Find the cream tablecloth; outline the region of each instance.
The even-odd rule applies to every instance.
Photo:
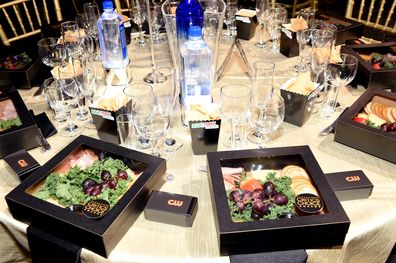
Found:
[[[362,263],[385,262],[396,240],[396,165],[335,142],[333,134],[323,137],[318,136],[319,131],[328,125],[337,117],[338,113],[329,119],[321,119],[318,114],[312,115],[302,128],[284,122],[278,131],[271,136],[273,140],[268,143],[268,147],[276,147],[302,145],[309,145],[324,173],[362,169],[374,185],[373,194],[367,199],[341,202],[351,221],[350,227],[343,246],[311,250],[307,250],[309,262],[357,262]],[[181,127],[179,110],[174,115],[174,124],[171,131],[183,139],[185,145],[168,160],[168,172],[174,174],[174,181],[165,183],[161,190],[198,197],[198,212],[193,226],[189,228],[175,226],[147,221],[142,213],[107,259],[101,257],[83,248],[81,256],[83,262],[228,262],[230,258],[219,255],[214,216],[212,210],[207,173],[199,169],[206,163],[205,156],[195,156],[192,152],[189,132]],[[0,262],[29,261],[26,233],[26,224],[13,219],[3,197],[19,183],[6,169],[4,161],[0,159]],[[266,54],[252,46],[253,41],[243,43],[251,63],[260,59],[268,59],[276,62],[276,74],[275,83],[277,88],[294,74],[290,69],[297,62],[296,58],[288,59],[279,54]],[[245,68],[235,48],[224,77],[214,87],[214,99],[217,100],[219,87],[227,83],[247,83],[248,79]],[[148,49],[137,49],[132,46],[130,52],[134,80],[141,79],[149,70],[150,63]],[[29,151],[39,163],[43,164],[69,143],[72,139],[57,135],[48,139],[53,148],[49,153],[41,153],[37,148]],[[45,103],[39,99],[31,99],[34,89],[20,91],[28,107],[33,108],[37,113],[48,109]],[[341,88],[339,101],[344,106],[351,105],[365,89],[353,90],[349,88]],[[156,47],[156,57],[160,64],[170,62],[166,45]],[[85,130],[84,134],[97,138],[96,130]],[[221,46],[220,59],[224,58],[227,43]],[[227,150],[220,141],[218,150]],[[254,148],[257,146],[249,144],[246,148]],[[290,241],[294,237],[284,237]]]

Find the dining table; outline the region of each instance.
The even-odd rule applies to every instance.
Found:
[[[307,262],[348,262],[369,263],[386,261],[396,241],[396,165],[392,163],[334,141],[334,134],[319,136],[319,132],[336,120],[342,111],[337,111],[328,118],[322,118],[319,113],[312,113],[301,127],[283,122],[279,128],[270,135],[270,139],[266,144],[266,148],[308,145],[324,173],[329,173],[356,170],[362,170],[374,186],[370,197],[340,202],[350,220],[350,226],[345,238],[343,245],[310,249],[306,249]],[[142,212],[107,258],[101,256],[85,248],[80,252],[82,262],[202,262],[230,262],[230,256],[220,255],[215,216],[213,211],[208,172],[206,155],[195,155],[192,150],[190,130],[182,126],[180,105],[177,105],[172,117],[170,133],[182,140],[183,146],[167,157],[167,173],[173,174],[173,180],[165,182],[160,189],[162,191],[198,197],[198,211],[192,227],[183,227],[146,220]],[[29,223],[14,219],[9,210],[4,197],[19,184],[19,180],[7,168],[4,160],[0,160],[0,262],[27,262],[31,260],[26,232]],[[258,36],[257,32],[253,39],[240,41],[250,64],[260,60],[268,60],[275,63],[274,84],[275,92],[279,92],[282,85],[291,78],[303,73],[296,73],[294,67],[299,61],[298,57],[288,58],[278,52],[273,53],[255,46]],[[238,49],[234,46],[230,59],[225,66],[222,76],[212,87],[213,102],[218,102],[220,87],[229,84],[250,84],[247,67]],[[151,71],[152,64],[149,47],[137,47],[133,41],[128,47],[130,63],[128,68],[134,81],[142,80],[145,75]],[[65,137],[57,134],[47,139],[52,147],[50,151],[42,152],[38,147],[27,151],[36,159],[40,165],[44,164],[72,141],[76,137]],[[61,125],[55,122],[53,114],[43,96],[33,97],[37,87],[27,90],[18,90],[28,109],[33,109],[35,113],[46,112],[53,124],[59,129]],[[365,92],[365,88],[359,85],[342,87],[339,92],[339,102],[342,107],[350,106]],[[165,43],[154,46],[154,56],[157,65],[172,64],[169,46]],[[122,91],[121,86],[104,86],[104,76],[99,73],[97,79],[97,88],[96,97]],[[232,40],[222,39],[219,48],[218,68],[222,63],[232,44]],[[217,151],[231,151],[224,142],[225,125],[221,127]],[[84,129],[83,134],[98,139],[97,129]],[[244,149],[257,149],[258,145],[248,142]],[[288,242],[293,242],[293,236],[285,236]]]

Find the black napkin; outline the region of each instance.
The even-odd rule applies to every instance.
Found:
[[[307,260],[307,254],[305,250],[290,250],[286,251],[279,251],[259,253],[245,254],[240,254],[230,255],[230,263],[261,263],[265,262],[278,263],[305,263]]]
[[[27,229],[27,235],[31,256],[33,263],[51,262],[64,263],[80,263],[80,257],[81,247],[55,236],[43,230],[39,227],[32,223]]]
[[[41,131],[44,137],[47,138],[51,137],[52,136],[57,133],[57,129],[55,127],[49,119],[45,112],[35,115],[33,111],[31,110],[29,110],[29,111],[31,115],[34,119],[38,127]]]

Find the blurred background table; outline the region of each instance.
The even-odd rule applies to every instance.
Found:
[[[307,122],[301,127],[285,123],[271,136],[272,140],[268,142],[267,147],[276,147],[306,145],[310,147],[324,173],[354,170],[363,170],[374,185],[374,189],[370,198],[361,200],[343,201],[342,205],[351,221],[350,227],[343,246],[311,250],[307,250],[309,262],[385,262],[396,241],[396,212],[394,205],[396,198],[396,181],[395,164],[380,159],[335,142],[332,134],[319,138],[318,133],[335,120],[339,113],[328,119],[323,119],[317,114],[311,115]],[[174,180],[166,183],[160,190],[198,197],[198,212],[192,228],[187,228],[147,221],[142,213],[106,260],[84,248],[80,256],[84,262],[229,262],[229,257],[220,257],[207,173],[201,170],[206,163],[205,155],[193,155],[189,131],[181,126],[179,109],[174,114],[171,132],[182,138],[185,145],[168,160],[168,172],[174,175]],[[26,233],[27,224],[13,219],[3,197],[19,183],[6,169],[4,161],[0,159],[0,261],[29,261]],[[297,58],[287,58],[279,54],[267,54],[254,46],[256,39],[242,42],[250,62],[265,59],[276,62],[275,85],[277,93],[283,83],[295,74],[292,69],[297,62]],[[229,83],[249,83],[245,67],[237,49],[234,49],[230,62],[226,68],[223,78],[214,86],[213,97],[217,101],[220,86]],[[129,51],[134,80],[142,79],[150,70],[150,58],[148,49],[136,48],[133,41]],[[28,152],[42,165],[74,139],[57,136],[48,138],[53,150],[42,154],[38,148]],[[27,105],[37,113],[45,110],[53,118],[44,100],[31,98],[35,89],[19,91]],[[340,90],[339,102],[344,106],[349,106],[365,91],[361,86],[355,90],[349,87],[345,87]],[[167,45],[160,45],[155,47],[157,64],[170,63],[170,56]],[[225,57],[230,41],[221,44],[220,61]],[[97,138],[96,130],[86,129],[83,134]],[[221,141],[223,136],[221,131],[218,150],[228,150]],[[257,145],[249,144],[246,148],[257,148]],[[292,235],[284,239],[292,240]],[[99,89],[98,94],[104,90]]]

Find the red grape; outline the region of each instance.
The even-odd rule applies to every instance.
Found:
[[[118,178],[125,180],[129,179],[128,178],[128,175],[126,171],[122,170],[118,170],[117,173]]]
[[[101,174],[101,179],[104,181],[106,181],[110,179],[111,177],[111,175],[109,171],[105,170],[103,170]]]
[[[253,191],[252,198],[256,200],[257,199],[262,200],[264,197],[264,191],[261,189],[256,189]]]
[[[99,186],[100,185],[97,185],[93,187],[93,188],[89,193],[89,195],[93,196],[97,196],[97,195],[101,194],[101,190]]]
[[[243,191],[242,197],[242,201],[246,203],[250,202],[252,198],[252,192],[248,190],[244,190],[246,191]]]
[[[239,190],[234,190],[230,193],[229,198],[230,200],[236,202],[240,201],[242,197],[242,192]]]
[[[269,197],[270,196],[274,195],[276,193],[275,186],[272,182],[268,181],[264,183],[263,187],[265,195]]]
[[[84,180],[82,184],[83,190],[90,187],[97,185],[96,181],[90,178],[88,178]]]
[[[253,212],[259,215],[264,215],[267,211],[267,206],[260,200],[256,200],[253,202],[252,209],[253,207]]]
[[[246,207],[244,202],[242,201],[238,201],[235,203],[238,209],[239,214],[240,213],[244,211]]]
[[[392,122],[394,123],[390,123],[388,126],[388,127],[387,131],[392,132],[396,132],[396,122]]]
[[[275,204],[282,206],[282,205],[286,205],[288,203],[288,199],[286,195],[279,193],[277,194],[273,197],[273,199]]]
[[[111,179],[108,181],[108,185],[110,189],[112,189],[116,188],[117,184],[117,181],[113,179]]]
[[[262,215],[259,215],[253,212],[252,211],[251,218],[254,220],[258,220],[262,218]]]
[[[382,131],[386,131],[386,133],[389,129],[389,124],[387,123],[383,123],[380,127],[380,128]]]

